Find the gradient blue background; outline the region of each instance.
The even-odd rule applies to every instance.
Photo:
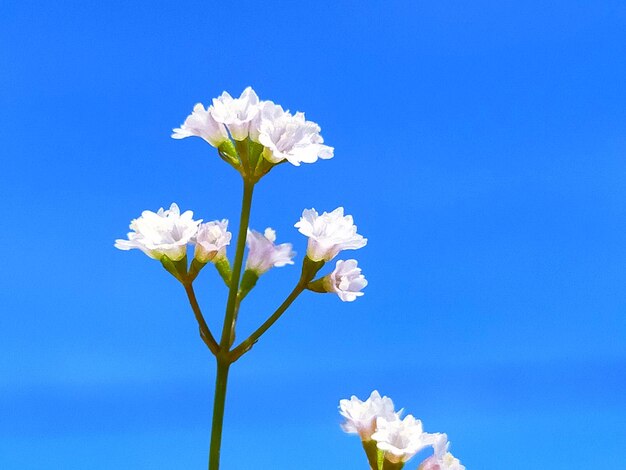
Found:
[[[471,470],[622,468],[626,441],[626,9],[623,2],[530,1],[240,2],[12,2],[0,4],[0,196],[4,210],[0,233],[3,267],[0,271],[0,469],[205,469],[215,365],[200,340],[182,288],[155,263],[138,252],[115,251],[112,240],[125,236],[130,218],[175,201],[205,219],[239,217],[239,178],[202,140],[173,141],[169,136],[198,102],[251,85],[261,94],[320,123],[327,142],[337,148],[335,159],[301,167],[280,166],[258,187],[252,217],[254,228],[275,227],[280,241],[291,241],[302,258],[306,241],[292,226],[305,206],[327,211],[343,204],[371,242],[356,254],[370,282],[365,297],[346,305],[333,296],[306,294],[232,371],[223,448],[223,469],[365,469],[358,440],[340,432],[337,401],[354,393],[364,398],[375,387],[424,421],[426,430],[448,432],[455,452]],[[296,266],[273,270],[263,278],[241,313],[240,336],[251,331],[286,294],[299,273]],[[225,292],[214,272],[206,271],[198,281],[199,296],[213,329],[221,322]]]

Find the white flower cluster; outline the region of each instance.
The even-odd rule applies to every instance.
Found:
[[[325,212],[320,215],[315,209],[305,209],[300,220],[294,225],[302,234],[308,237],[307,257],[316,262],[322,261],[326,262],[332,259],[344,250],[361,248],[367,244],[367,239],[357,233],[357,228],[351,215],[344,215],[344,208],[340,207],[329,213]],[[356,260],[351,259],[346,261],[341,260],[337,261],[336,266],[332,273],[325,277],[322,284],[325,291],[336,293],[342,301],[353,301],[364,293],[360,292],[367,285],[367,280],[363,276]]]
[[[181,213],[177,204],[173,203],[167,211],[161,208],[156,212],[144,211],[140,217],[131,221],[127,240],[117,239],[114,246],[122,250],[139,249],[152,258],[161,260],[164,256],[173,261],[180,261],[186,254],[188,245],[195,245],[194,258],[202,264],[210,262],[216,263],[226,258],[226,247],[230,244],[232,235],[228,230],[228,220],[224,219],[202,223],[202,220],[194,220],[192,210]],[[301,219],[295,226],[308,237],[307,257],[315,261],[326,261],[332,259],[342,250],[360,248],[366,244],[367,240],[357,233],[351,216],[343,216],[343,207],[328,213],[324,212],[320,217],[314,209],[305,210]],[[290,243],[276,244],[276,232],[268,227],[263,233],[248,229],[247,236],[248,255],[246,263],[246,270],[253,271],[258,277],[273,267],[281,267],[292,263],[295,254]],[[352,301],[364,294],[360,291],[367,286],[367,281],[362,274],[355,259],[337,261],[335,268],[330,274],[320,280],[325,292],[336,293],[342,301]]]
[[[139,249],[152,258],[160,260],[165,256],[174,261],[179,261],[186,255],[187,245],[195,245],[195,258],[204,263],[225,257],[226,246],[230,244],[231,233],[227,231],[228,220],[213,221],[202,224],[202,220],[193,220],[193,211],[186,211],[181,214],[177,204],[173,202],[168,210],[161,208],[155,213],[147,210],[142,212],[140,217],[131,221],[130,227],[132,232],[128,233],[128,240],[117,239],[114,246],[122,250]]]
[[[353,395],[350,400],[345,399],[340,401],[339,407],[340,413],[346,420],[341,426],[345,432],[358,434],[363,442],[375,442],[378,450],[384,453],[384,459],[390,463],[402,465],[419,452],[428,447],[433,447],[434,451],[433,455],[424,460],[420,466],[420,470],[465,470],[464,466],[448,451],[449,445],[446,434],[437,433],[433,434],[424,432],[421,421],[411,415],[401,418],[402,410],[395,412],[392,400],[385,396],[381,397],[378,391],[374,391],[366,401],[362,401]]]
[[[334,148],[324,145],[320,127],[314,122],[306,120],[304,114],[300,112],[293,114],[271,101],[261,101],[253,89],[248,86],[237,99],[226,92],[216,98],[207,109],[200,103],[196,104],[192,113],[179,128],[173,129],[172,138],[179,139],[194,136],[200,137],[216,148],[229,140],[229,134],[235,141],[242,141],[248,138],[264,147],[262,154],[265,159],[274,164],[284,161],[288,161],[297,167],[301,163],[314,163],[318,158],[325,159],[333,158]]]

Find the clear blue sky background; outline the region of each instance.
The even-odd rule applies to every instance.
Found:
[[[128,221],[143,211],[176,202],[205,219],[239,216],[239,178],[202,140],[173,141],[169,136],[197,102],[253,85],[260,94],[320,123],[327,142],[336,147],[336,159],[307,166],[277,168],[258,188],[251,221],[254,228],[271,226],[303,256],[306,241],[292,226],[305,206],[327,211],[343,204],[371,243],[356,254],[370,282],[365,297],[346,305],[333,296],[307,294],[232,371],[223,448],[223,469],[365,469],[358,440],[339,431],[338,399],[354,394],[365,396],[375,387],[424,421],[426,430],[448,432],[455,452],[471,470],[623,468],[626,443],[626,11],[623,1],[404,1],[245,2],[3,2],[0,6],[0,131],[3,268],[0,273],[0,469],[197,469],[206,467],[214,365],[199,337],[182,289],[157,263],[140,254],[115,251],[112,240],[126,234]],[[295,266],[267,273],[241,312],[241,335],[252,330],[286,294],[299,273]],[[225,292],[214,273],[206,271],[198,281],[199,294],[211,326],[221,321]]]

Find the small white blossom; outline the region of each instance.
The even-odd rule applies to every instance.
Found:
[[[259,102],[257,114],[250,124],[249,135],[251,140],[258,143],[262,125],[267,126],[267,123],[275,122],[283,118],[288,111],[284,110],[281,105],[276,104],[269,100],[263,100]]]
[[[363,236],[357,233],[357,228],[354,224],[351,215],[344,216],[344,207],[340,207],[329,213],[325,212],[320,216],[315,209],[305,209],[300,220],[295,225],[303,235],[309,237],[307,249],[307,256],[314,261],[328,261],[335,257],[340,251],[348,249],[357,249],[366,245],[367,241]]]
[[[229,93],[225,91],[217,98],[213,99],[213,104],[210,110],[212,116],[217,122],[225,125],[234,139],[239,141],[244,140],[249,136],[250,123],[256,116],[259,111],[259,99],[257,95],[251,87],[247,87],[242,93],[239,98],[233,98]]]
[[[385,459],[392,463],[405,462],[411,458],[417,453],[426,447],[432,444],[432,438],[428,434],[423,432],[422,423],[411,415],[407,415],[404,419],[400,419],[388,420],[383,417],[377,418],[376,427],[376,432],[371,436],[377,443],[377,448],[385,452]]]
[[[429,457],[420,465],[419,470],[465,470],[465,466],[462,465],[459,460],[452,455],[449,451],[449,443],[446,434],[433,434],[433,445],[434,451],[433,455]]]
[[[277,163],[286,160],[298,167],[302,163],[314,163],[318,158],[327,159],[333,158],[333,148],[323,144],[324,141],[320,134],[321,128],[314,122],[305,120],[304,114],[299,112],[294,115],[271,102],[263,102],[261,110],[250,131],[251,138],[264,146],[263,157],[271,163]]]
[[[346,261],[338,260],[335,268],[332,273],[324,278],[324,286],[328,292],[335,292],[341,300],[350,302],[355,300],[359,296],[363,295],[362,289],[366,287],[368,283],[364,276],[363,276],[356,260],[351,259]]]
[[[177,204],[172,203],[170,209],[166,210],[161,208],[155,213],[151,211],[143,211],[140,217],[131,221],[130,227],[132,232],[128,233],[128,240],[117,239],[115,243],[115,247],[122,250],[139,249],[152,258],[161,259],[164,255],[175,262],[181,259],[186,255],[186,247],[196,234],[201,220],[193,220],[193,211],[187,211],[181,214]]]
[[[246,242],[249,250],[246,265],[246,270],[250,270],[255,272],[260,275],[266,272],[272,267],[281,267],[290,264],[294,264],[292,259],[295,255],[291,243],[286,243],[278,245],[275,244],[276,238],[276,234],[274,230],[270,228],[266,228],[264,235],[254,230],[248,230]]]
[[[340,413],[346,420],[341,426],[343,430],[347,433],[359,434],[362,441],[369,441],[376,429],[376,420],[380,417],[390,420],[399,419],[398,414],[394,410],[394,405],[391,399],[386,396],[381,397],[378,391],[374,390],[366,401],[359,400],[355,395],[349,399],[341,399],[339,407]]]
[[[228,134],[224,125],[215,121],[211,114],[211,106],[206,111],[203,104],[199,103],[194,106],[192,114],[188,116],[180,128],[175,128],[171,137],[175,139],[181,139],[192,136],[197,136],[202,138],[207,142],[214,147],[218,147],[221,143],[229,140]]]
[[[227,230],[228,224],[228,220],[224,219],[220,221],[212,221],[200,225],[197,233],[193,241],[196,244],[194,256],[199,262],[206,263],[215,259],[225,257],[226,246],[230,244],[232,234]]]

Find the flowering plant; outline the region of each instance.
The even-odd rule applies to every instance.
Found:
[[[396,412],[392,400],[385,396],[381,397],[378,391],[374,391],[366,401],[359,400],[356,396],[352,396],[350,400],[341,400],[339,406],[340,414],[346,419],[341,428],[347,433],[358,434],[360,438],[371,468],[377,470],[393,470],[402,469],[409,460],[426,448],[432,447],[434,453],[422,462],[417,470],[465,470],[464,466],[448,452],[449,444],[446,434],[437,433],[433,434],[424,432],[421,421],[409,414],[401,420],[402,410]]]
[[[287,161],[295,166],[333,157],[334,149],[324,144],[318,124],[307,120],[302,112],[292,114],[273,102],[260,100],[252,88],[247,87],[238,99],[225,92],[207,108],[198,102],[180,127],[173,130],[172,138],[199,137],[217,149],[218,156],[239,172],[243,182],[242,206],[232,262],[227,253],[232,237],[227,219],[205,222],[195,219],[192,210],[181,213],[177,204],[172,203],[169,209],[159,209],[156,213],[147,210],[131,222],[127,239],[116,240],[115,246],[122,250],[138,249],[162,264],[182,285],[199,326],[200,337],[216,360],[216,380],[209,459],[209,470],[218,470],[229,368],[251,348],[304,291],[336,294],[340,300],[350,302],[362,295],[367,282],[355,259],[337,260],[334,269],[326,275],[317,276],[327,262],[337,257],[342,251],[359,249],[367,245],[367,239],[358,233],[352,217],[344,214],[344,207],[320,214],[314,209],[305,209],[295,227],[308,238],[306,254],[302,259],[299,279],[281,305],[247,338],[235,345],[235,330],[241,304],[261,276],[272,268],[295,264],[295,254],[290,243],[276,244],[276,232],[269,227],[262,233],[249,228],[250,213],[255,185],[275,167]],[[425,446],[433,444],[431,436],[421,432],[421,423],[409,415],[402,420],[389,399],[375,393],[364,403],[355,398],[341,403],[342,414],[346,419],[344,430],[358,433],[363,441],[371,467],[379,470],[379,452],[386,470],[397,468]],[[195,294],[194,280],[209,263],[213,265],[229,289],[221,334],[216,336],[205,320]],[[444,466],[437,452],[424,469],[455,469],[463,467]],[[187,251],[193,246],[193,256],[190,263]]]

